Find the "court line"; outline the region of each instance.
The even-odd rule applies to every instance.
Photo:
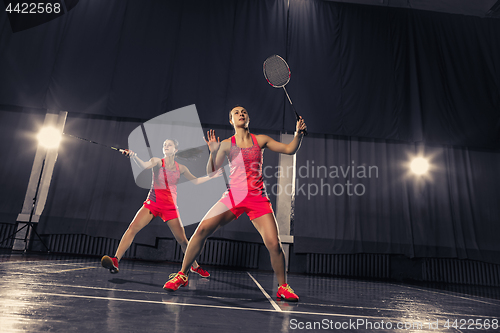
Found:
[[[257,281],[248,271],[247,273],[254,282],[264,295],[269,301],[276,311],[280,311],[281,312],[282,310],[276,303],[267,293]]]
[[[99,287],[92,286],[70,285],[65,284],[45,283],[39,283],[35,282],[30,284],[37,286],[45,286],[64,287],[106,291],[121,292],[137,293],[146,294],[158,294],[165,295],[165,292],[159,292],[139,290],[134,290],[122,289]],[[350,306],[341,305],[337,304],[320,304],[314,303],[300,302],[301,305],[305,305],[323,307],[328,307],[333,308],[335,307],[351,309],[368,310],[373,310],[401,312],[407,312],[406,309],[374,308],[370,307]],[[460,314],[454,313],[440,312],[438,313],[429,313],[429,315],[447,315],[461,318],[462,317],[492,318],[492,316],[475,314]],[[232,298],[221,297],[211,296],[206,297],[211,298],[218,299],[216,298],[235,300]],[[281,310],[282,312],[286,310]]]
[[[133,302],[154,304],[169,305],[189,306],[194,307],[215,308],[220,309],[239,310],[248,311],[267,312],[280,313],[299,314],[308,315],[331,316],[336,317],[346,317],[367,318],[376,320],[380,320],[387,319],[387,317],[380,317],[345,314],[325,313],[308,312],[298,311],[281,310],[252,308],[234,307],[229,306],[209,305],[198,304],[182,303],[170,302],[162,301],[142,300],[121,298],[92,296],[80,295],[60,294],[52,293],[40,293],[40,295],[66,297],[81,298],[102,300],[115,301]]]
[[[45,264],[31,265],[30,267],[36,268],[43,267],[51,267],[57,265],[67,265],[65,266],[72,265],[84,265],[89,263],[76,262],[74,263],[63,263]],[[127,269],[127,271],[143,272],[148,273],[161,273],[163,272],[158,272],[158,270],[147,270],[131,269]],[[37,263],[41,261],[11,261],[9,262],[0,262],[0,264],[7,263]],[[101,267],[103,266],[96,264],[95,266],[96,268]],[[146,266],[149,267],[153,268],[156,266]]]
[[[283,310],[279,311],[271,309],[248,308],[227,306],[181,303],[162,301],[143,300],[107,297],[90,296],[82,295],[59,294],[53,293],[42,293],[39,295],[66,297],[81,298],[101,300],[116,301],[131,302],[168,305],[173,305],[197,307],[236,310],[280,313],[308,315],[325,316],[335,317],[358,318],[377,320],[397,321],[402,319],[387,317],[381,317],[361,315],[351,314],[327,313]],[[480,317],[476,315],[464,315],[467,317]],[[489,316],[486,318],[496,318],[495,316]],[[435,317],[443,317],[443,315],[441,314]],[[479,316],[483,318],[487,316]]]
[[[60,265],[87,265],[90,263],[78,262],[71,262],[69,263],[60,263],[42,264],[38,264],[34,266],[33,265],[29,267],[37,267],[35,268],[42,267]],[[18,263],[25,264],[39,263],[42,261],[11,261],[9,262],[0,262],[0,265],[5,264],[20,264]],[[101,267],[99,266],[95,265],[97,266],[95,267]]]
[[[97,268],[99,267],[91,266],[89,267],[78,268],[63,270],[57,271],[53,271],[43,272],[46,273],[59,273],[73,271],[79,270],[83,270]]]
[[[31,285],[42,286],[63,287],[75,288],[86,289],[96,290],[124,292],[136,293],[149,294],[160,294],[165,295],[165,292],[158,292],[139,290],[118,289],[114,288],[97,287],[93,286],[70,285],[65,284],[45,283],[38,283],[34,282],[36,283],[30,283]]]

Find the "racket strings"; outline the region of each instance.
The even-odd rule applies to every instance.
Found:
[[[285,61],[281,57],[277,56],[272,56],[265,60],[264,67],[264,73],[266,78],[271,85],[277,87],[281,87],[287,84],[290,78],[290,73],[289,68]]]

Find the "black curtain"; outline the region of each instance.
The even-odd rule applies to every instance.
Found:
[[[393,141],[332,136],[307,137],[297,157],[297,172],[294,229],[296,253],[398,253],[413,257],[442,257],[465,258],[500,263],[500,250],[497,236],[500,232],[500,216],[498,180],[498,171],[500,167],[500,153],[491,151],[457,147],[410,144]],[[416,156],[426,156],[431,166],[426,176],[417,176],[410,172],[409,163]]]
[[[401,140],[413,142],[422,141],[443,144],[498,147],[500,140],[500,41],[497,37],[500,30],[500,21],[406,9],[336,3],[332,2],[299,0],[290,2],[290,28],[288,34],[288,56],[293,78],[287,88],[306,116],[312,132]],[[293,118],[288,111],[286,117]]]
[[[165,112],[196,103],[202,123],[227,125],[227,110],[237,102],[267,117],[255,117],[253,123],[257,128],[277,130],[282,127],[283,94],[266,84],[262,71],[262,62],[273,53],[284,53],[286,41],[286,11],[284,1],[172,1],[156,0],[148,1],[121,0],[101,2],[80,1],[75,8],[65,15],[29,30],[13,33],[5,11],[0,12],[0,103],[81,113],[149,119]]]
[[[11,219],[20,211],[35,149],[32,140],[22,136],[23,131],[37,132],[36,122],[44,117],[26,108],[69,111],[67,129],[94,140],[122,146],[131,130],[144,121],[179,107],[195,103],[202,123],[229,136],[228,109],[238,102],[247,107],[252,118],[251,129],[277,136],[278,131],[293,131],[295,118],[282,91],[270,87],[262,76],[262,62],[271,54],[285,55],[293,73],[287,88],[298,112],[304,115],[310,132],[298,154],[298,168],[314,161],[323,166],[378,166],[379,178],[351,178],[367,187],[363,195],[316,196],[309,201],[302,191],[297,194],[294,227],[297,251],[403,253],[409,256],[448,256],[474,258],[497,262],[497,192],[500,134],[500,21],[467,16],[315,0],[177,1],[112,0],[108,1],[80,1],[70,12],[45,24],[13,33],[5,10],[0,11],[0,105],[14,105],[1,113],[3,146],[13,137],[13,146],[4,146],[10,160],[21,163],[19,169],[8,163],[2,165],[2,184],[12,184],[13,192],[2,186],[1,216]],[[121,165],[121,155],[106,151],[95,157],[97,147],[69,141],[61,147],[41,232],[72,232],[119,237],[147,193],[136,187],[129,169]],[[419,148],[435,155],[431,179],[417,183],[406,174],[407,151],[416,152]],[[219,232],[221,237],[238,237],[238,221]],[[298,178],[304,186],[322,185],[320,177]],[[277,165],[277,154],[266,153],[266,164]],[[325,177],[330,186],[348,179]],[[158,221],[157,235],[170,234]],[[255,233],[250,225],[242,230]]]
[[[387,7],[358,5],[316,0],[204,1],[81,1],[68,13],[45,24],[13,34],[6,12],[0,13],[0,104],[112,116],[147,119],[187,105],[196,104],[203,124],[227,125],[227,108],[239,102],[263,117],[254,117],[255,128],[275,130],[294,130],[294,117],[282,91],[269,87],[262,74],[262,62],[271,54],[281,54],[288,60],[293,76],[287,87],[297,109],[308,121],[310,132],[329,134],[481,147],[498,147],[500,142],[500,41],[497,37],[500,27],[499,20]]]

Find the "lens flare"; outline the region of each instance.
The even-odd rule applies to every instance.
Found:
[[[46,127],[42,128],[37,136],[40,145],[50,149],[52,148],[56,148],[59,146],[61,139],[61,135],[60,131],[52,127]]]
[[[410,167],[413,173],[418,174],[416,175],[421,175],[426,174],[429,168],[429,164],[426,158],[418,157],[412,160]]]

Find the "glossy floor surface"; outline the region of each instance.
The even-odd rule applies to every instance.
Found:
[[[500,298],[498,288],[455,286],[426,286],[308,275],[289,275],[289,283],[300,297],[298,304],[276,300],[277,282],[271,272],[231,270],[214,267],[204,267],[213,275],[207,279],[190,275],[189,285],[173,293],[161,289],[170,273],[177,271],[180,265],[123,260],[120,264],[120,272],[113,275],[101,267],[99,258],[82,258],[65,256],[0,253],[0,332],[314,332],[457,332],[476,331],[499,332]]]

